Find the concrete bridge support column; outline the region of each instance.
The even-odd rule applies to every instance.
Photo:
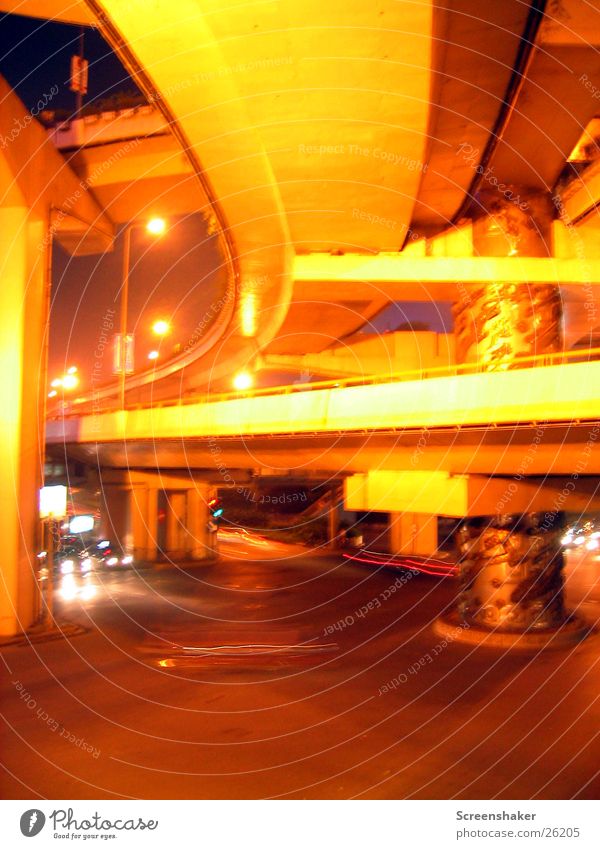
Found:
[[[210,495],[208,486],[199,485],[187,491],[187,542],[188,556],[194,560],[212,559],[216,554],[217,546],[216,532],[211,531],[209,527],[209,513],[207,505]]]
[[[45,358],[43,352],[43,340],[46,317],[46,273],[47,251],[45,222],[31,219],[31,212],[25,205],[0,208],[0,345],[2,353],[2,379],[0,383],[1,434],[0,445],[0,537],[2,541],[2,560],[0,566],[0,636],[13,636],[32,626],[39,613],[39,595],[37,590],[35,545],[38,524],[38,491],[42,481],[43,449],[41,419],[44,403]]]
[[[166,540],[166,548],[164,553],[170,558],[175,559],[180,559],[185,557],[187,550],[187,528],[186,505],[186,491],[167,491]]]
[[[501,630],[537,631],[558,628],[565,622],[562,569],[563,565],[560,520],[549,513],[533,513],[516,516],[484,517],[468,521],[460,529],[457,536],[461,559],[459,613],[465,623]]]
[[[135,561],[155,561],[157,556],[157,498],[158,492],[155,487],[135,486],[129,490],[129,506],[131,531],[130,532],[129,553],[133,555]]]
[[[102,534],[116,545],[120,545],[124,554],[133,556],[134,561],[155,561],[157,556],[157,488],[142,485],[124,486],[105,484],[103,488]]]
[[[464,624],[502,632],[535,632],[558,628],[565,623],[559,514],[525,513],[511,516],[498,515],[465,520],[457,536],[460,559],[461,593],[458,613]],[[498,281],[465,296],[454,308],[457,361],[479,363],[483,371],[507,370],[527,366],[522,357],[562,351],[560,287],[552,284],[509,284]],[[476,197],[485,211],[473,221],[474,254],[488,256],[547,256],[550,252],[550,234],[553,209],[549,196],[511,187],[510,196],[496,192],[483,192]]]
[[[436,552],[438,545],[437,516],[411,512],[389,513],[389,548],[391,554],[410,554],[424,556],[431,555]]]

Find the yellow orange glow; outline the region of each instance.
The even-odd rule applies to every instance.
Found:
[[[247,293],[242,296],[240,318],[242,336],[251,337],[256,334],[257,324],[257,297],[255,293]]]
[[[154,360],[158,359],[159,355],[159,351],[154,350],[150,352],[149,351],[148,358],[150,360]]]
[[[76,387],[79,383],[79,379],[73,374],[66,374],[62,379],[62,385],[64,389],[72,389]]]
[[[170,331],[170,326],[168,322],[162,319],[154,322],[152,329],[155,334],[161,336],[165,335]]]
[[[158,217],[154,217],[149,220],[146,226],[147,231],[151,234],[156,236],[161,235],[165,232],[166,228],[166,221],[162,218]]]
[[[248,372],[240,372],[234,377],[233,381],[233,385],[236,390],[244,391],[252,387],[254,382],[252,375]]]
[[[67,487],[63,485],[43,486],[39,491],[39,514],[40,518],[62,519],[66,515],[67,509]]]

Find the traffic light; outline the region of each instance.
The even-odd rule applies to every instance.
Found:
[[[208,505],[209,510],[213,519],[217,519],[223,516],[224,509],[221,501],[218,497],[214,497],[209,500]]]

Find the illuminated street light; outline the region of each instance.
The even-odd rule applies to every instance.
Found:
[[[248,372],[240,372],[234,377],[233,381],[233,385],[235,389],[242,391],[246,390],[252,387],[254,381],[252,375]]]
[[[148,359],[150,360],[154,360],[158,359],[159,355],[159,351],[153,350],[148,355]]]
[[[57,396],[57,391],[54,389],[48,393],[48,398],[52,398]]]
[[[56,388],[61,386],[62,384],[62,379],[58,378],[57,378],[53,380],[52,379],[51,386],[52,388]]]
[[[154,322],[152,329],[154,333],[159,336],[163,336],[167,334],[170,330],[170,326],[168,322],[162,319]]]
[[[154,217],[147,222],[146,228],[149,233],[156,236],[161,235],[165,232],[166,228],[166,221],[159,217]]]
[[[120,350],[119,360],[120,364],[120,394],[121,408],[125,409],[125,392],[127,368],[127,353],[128,337],[127,333],[130,263],[131,239],[131,233],[135,226],[139,226],[138,222],[132,221],[124,228],[123,245],[122,284],[121,288],[120,311],[121,315],[119,340]],[[160,236],[166,231],[166,221],[159,217],[153,217],[146,223],[146,231],[154,236]]]
[[[62,384],[63,388],[67,390],[75,388],[79,383],[79,379],[73,374],[69,373],[62,378]]]
[[[67,375],[72,375],[76,374],[78,370],[76,366],[71,366],[67,371]]]

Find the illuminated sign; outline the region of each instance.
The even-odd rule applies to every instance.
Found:
[[[66,516],[67,508],[67,487],[63,485],[43,486],[39,492],[39,504],[40,518],[62,519]]]
[[[70,532],[74,534],[87,532],[93,530],[94,524],[94,518],[90,515],[79,515],[72,518],[69,525]]]

